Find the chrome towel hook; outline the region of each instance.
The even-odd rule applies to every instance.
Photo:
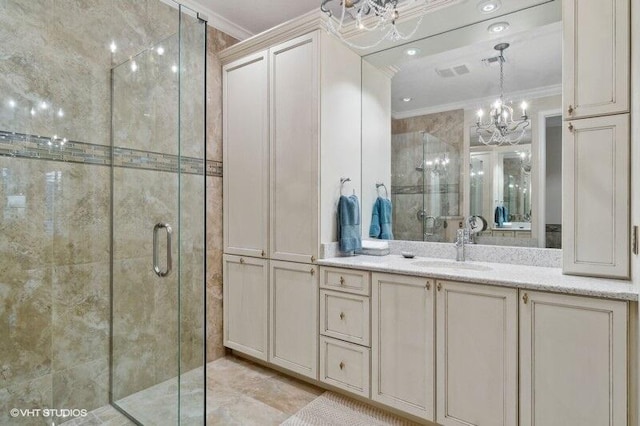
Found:
[[[351,179],[347,177],[341,177],[340,180],[340,195],[343,195],[343,190],[344,184],[351,181]],[[355,194],[355,188],[354,190],[354,196]]]
[[[388,194],[388,190],[385,184],[383,183],[376,183],[376,190],[379,190],[380,187],[383,187],[385,191],[385,198],[389,198]]]

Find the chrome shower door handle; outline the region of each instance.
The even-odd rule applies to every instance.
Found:
[[[154,226],[153,233],[153,269],[156,274],[160,277],[165,277],[171,273],[172,269],[172,229],[170,225],[166,223],[159,223]],[[163,272],[160,268],[158,260],[158,236],[160,229],[164,229],[162,228],[166,229],[167,237],[166,269]]]

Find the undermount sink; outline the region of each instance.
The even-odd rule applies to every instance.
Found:
[[[417,266],[433,268],[439,268],[460,269],[478,271],[491,271],[492,268],[483,265],[471,264],[463,262],[442,261],[434,260],[425,260],[421,261],[416,261],[411,264]]]

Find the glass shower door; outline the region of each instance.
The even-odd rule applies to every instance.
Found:
[[[111,403],[139,424],[204,424],[205,398],[204,342],[205,328],[204,290],[205,262],[205,78],[206,24],[188,9],[180,6],[175,9],[175,33],[145,49],[135,56],[112,69],[112,141],[113,153],[112,182],[112,306],[111,349]]]

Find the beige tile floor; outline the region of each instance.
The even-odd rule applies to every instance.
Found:
[[[207,368],[206,421],[207,425],[227,425],[258,426],[278,425],[293,415],[324,392],[322,389],[288,377],[277,372],[257,365],[233,356],[228,356],[208,364]],[[160,384],[118,401],[119,406],[134,414],[141,423],[151,426],[178,424],[175,416],[177,400],[177,383],[175,379]],[[202,400],[201,383],[202,371],[194,370],[182,376],[182,388],[183,400],[192,407],[183,406],[181,414],[183,424],[201,424]],[[64,423],[64,426],[124,426],[133,424],[113,407],[107,406],[90,412],[87,416]]]

